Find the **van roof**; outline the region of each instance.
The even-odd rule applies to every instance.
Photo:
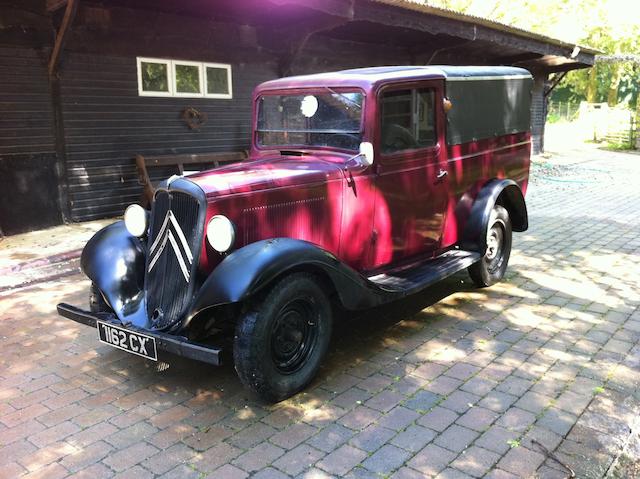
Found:
[[[530,72],[523,68],[504,66],[460,66],[434,65],[432,66],[386,66],[349,69],[340,71],[287,77],[265,82],[258,86],[258,90],[270,90],[275,89],[334,86],[355,86],[367,89],[372,87],[381,82],[420,79],[445,79],[449,81],[532,78]]]

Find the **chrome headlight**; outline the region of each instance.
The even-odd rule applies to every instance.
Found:
[[[235,226],[225,215],[215,215],[210,220],[207,226],[207,239],[212,248],[220,253],[224,253],[231,249],[235,241]]]
[[[127,207],[124,214],[124,219],[125,225],[130,234],[134,236],[141,237],[146,233],[148,224],[147,219],[147,212],[143,207],[137,204],[132,204]]]

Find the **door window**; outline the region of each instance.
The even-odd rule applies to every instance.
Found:
[[[381,100],[381,150],[383,154],[390,154],[408,150],[419,149],[434,146],[437,141],[435,125],[435,112],[434,105],[435,93],[433,89],[417,89],[396,90],[383,93]]]

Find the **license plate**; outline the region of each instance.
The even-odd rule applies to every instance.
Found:
[[[155,338],[142,334],[124,329],[101,321],[97,321],[98,336],[101,342],[120,349],[152,360],[157,362],[157,352]]]

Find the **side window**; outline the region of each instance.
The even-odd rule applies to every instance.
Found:
[[[435,145],[437,140],[436,136],[434,107],[435,93],[434,89],[417,89],[397,90],[384,93],[381,99],[381,148],[383,155],[407,150],[423,148]]]

